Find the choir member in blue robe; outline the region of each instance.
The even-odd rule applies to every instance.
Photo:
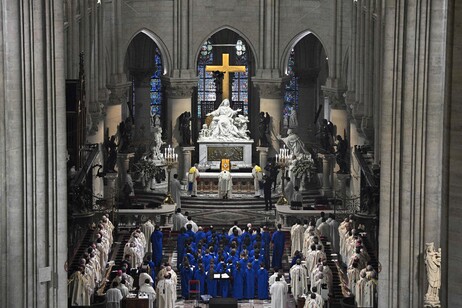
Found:
[[[196,259],[191,248],[187,248],[186,252],[185,257],[187,257],[189,264],[195,266],[196,264]]]
[[[210,260],[214,258],[213,257],[210,253],[209,249],[207,249],[206,248],[205,253],[202,259],[204,265],[205,271],[207,271],[209,270]]]
[[[228,297],[229,281],[228,279],[220,279],[218,282],[218,295],[222,297]],[[227,273],[227,266],[225,262],[224,263],[224,258],[225,257],[221,256],[220,261],[217,265],[216,269],[216,273],[222,274]]]
[[[257,275],[257,298],[261,300],[268,299],[268,294],[269,284],[268,286],[269,281],[268,272],[264,267],[264,263],[261,263],[260,269],[258,270]]]
[[[196,238],[196,233],[192,230],[192,226],[191,224],[187,224],[186,227],[186,232],[190,238],[191,238],[194,243]]]
[[[207,273],[207,277],[206,281],[207,285],[207,292],[209,296],[216,297],[217,295],[217,280],[214,279],[215,270],[214,269],[214,264],[211,262],[209,271]]]
[[[159,267],[162,261],[162,256],[163,235],[158,225],[156,225],[154,231],[151,235],[152,253],[152,259],[156,267]]]
[[[285,239],[285,235],[281,229],[282,229],[282,224],[277,224],[278,230],[274,233],[272,237],[271,242],[273,246],[272,267],[282,268],[282,258],[284,250]]]
[[[206,236],[205,232],[204,232],[202,227],[199,227],[198,231],[195,235],[195,240],[196,244],[200,243],[198,242],[205,239],[206,237]]]
[[[233,296],[234,298],[239,300],[244,298],[244,278],[245,274],[244,270],[241,269],[241,264],[237,263],[232,275],[233,277]]]
[[[199,264],[198,268],[195,272],[193,277],[194,280],[198,280],[200,283],[200,294],[202,295],[206,294],[205,292],[206,274],[203,264]]]
[[[190,266],[189,262],[185,261],[180,271],[181,279],[181,293],[183,297],[183,298],[188,299],[189,295],[189,281],[192,279],[193,275],[193,270]]]
[[[254,259],[252,261],[252,267],[255,273],[259,270],[261,262],[262,262],[259,256],[259,254],[256,254]]]
[[[150,269],[150,273],[151,277],[155,283],[156,278],[155,267],[154,261],[153,263],[152,258],[152,257],[148,255],[147,258],[147,263]]]
[[[245,272],[245,286],[244,297],[247,299],[253,299],[255,296],[255,284],[256,276],[251,263],[247,263],[247,268]]]
[[[180,234],[178,235],[177,242],[177,268],[178,270],[181,266],[181,265],[184,255],[185,250],[184,249],[186,241],[188,237],[187,233],[186,235],[186,230],[183,226],[180,230]]]

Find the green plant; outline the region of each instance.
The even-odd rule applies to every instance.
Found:
[[[302,155],[301,157],[296,159],[293,163],[292,173],[293,171],[293,173],[296,178],[300,178],[304,175],[308,175],[308,176],[312,173],[316,171],[316,169],[315,164],[312,158],[308,155]]]
[[[133,164],[137,172],[143,173],[146,180],[150,180],[154,178],[159,171],[160,173],[160,167],[156,166],[154,162],[152,160],[144,159],[140,159],[137,163]]]

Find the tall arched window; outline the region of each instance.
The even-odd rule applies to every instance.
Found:
[[[200,52],[198,64],[198,68],[199,78],[197,96],[198,94],[197,100],[198,102],[197,107],[197,111],[198,119],[203,119],[208,112],[213,111],[214,107],[214,103],[216,99],[216,87],[213,76],[213,72],[206,72],[206,65],[212,64],[213,60],[213,55],[212,51],[213,49],[212,44],[208,39],[203,45]]]
[[[156,114],[160,116],[162,111],[162,85],[161,78],[163,71],[162,59],[158,48],[156,48],[156,52],[154,58],[155,65],[156,67],[154,72],[151,77],[150,88],[150,110],[152,118]]]
[[[283,115],[290,115],[290,108],[294,107],[297,111],[298,107],[299,94],[298,85],[298,77],[295,76],[294,68],[295,64],[295,54],[293,48],[289,56],[287,73],[289,80],[285,86],[284,103]]]
[[[246,115],[248,114],[248,59],[245,44],[239,39],[236,44],[236,65],[243,66],[247,67],[245,73],[235,73],[232,82],[232,92],[231,96],[233,103],[233,109],[242,109],[243,114]]]

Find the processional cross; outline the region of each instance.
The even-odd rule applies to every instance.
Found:
[[[207,65],[206,67],[206,71],[209,72],[219,71],[224,73],[223,84],[222,89],[223,87],[223,99],[230,99],[229,90],[229,73],[234,72],[232,73],[239,72],[246,72],[246,67],[244,66],[230,66],[229,63],[229,54],[223,53],[222,56],[222,64],[221,66],[215,65]]]

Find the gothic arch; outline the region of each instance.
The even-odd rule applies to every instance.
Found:
[[[281,71],[280,72],[281,76],[285,76],[288,68],[288,62],[291,50],[293,49],[298,42],[306,36],[310,34],[314,35],[319,41],[321,44],[325,52],[328,59],[329,59],[329,55],[330,53],[326,46],[327,46],[320,37],[319,35],[318,35],[314,32],[310,30],[305,30],[296,35],[289,43],[284,50],[280,61],[280,67]],[[330,74],[330,67],[328,64],[328,68],[329,72],[328,77]]]
[[[199,42],[199,44],[196,48],[195,56],[193,62],[191,63],[195,63],[199,57],[200,51],[203,44],[206,40],[215,34],[222,30],[226,29],[232,31],[236,33],[244,39],[250,49],[255,63],[255,67],[259,67],[258,64],[258,58],[255,47],[254,46],[248,37],[243,33],[237,29],[228,25],[226,25],[218,28],[211,32]]]
[[[125,53],[121,60],[120,58],[121,63],[121,67],[124,67],[125,60],[127,55],[128,49],[134,38],[141,33],[145,34],[148,37],[156,44],[160,51],[163,67],[164,72],[162,73],[165,75],[170,73],[172,67],[171,63],[172,63],[171,57],[167,47],[163,41],[153,32],[148,29],[144,28],[135,32],[125,44],[124,47]]]

